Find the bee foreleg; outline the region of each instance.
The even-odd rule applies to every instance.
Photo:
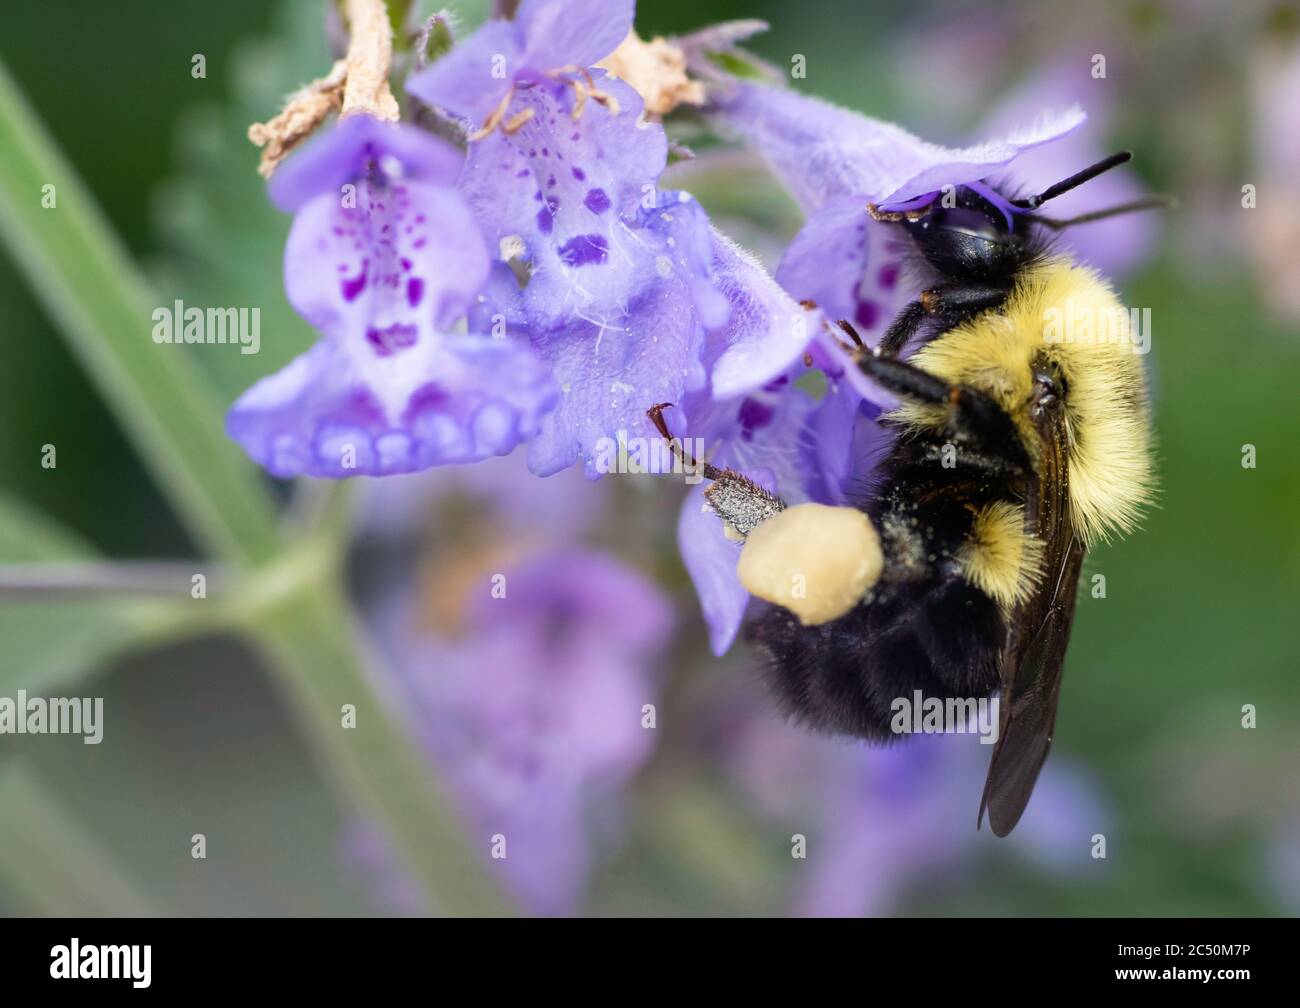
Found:
[[[972,440],[1005,462],[1010,469],[1021,469],[1029,463],[1013,421],[990,396],[968,386],[951,384],[907,362],[877,352],[873,354],[860,354],[855,358],[861,370],[883,387],[899,396],[923,403],[944,408],[948,414],[947,426],[957,436]]]
[[[919,299],[907,305],[882,336],[879,346],[881,354],[896,356],[929,318],[939,318],[948,328],[983,311],[1001,305],[1007,298],[1010,288],[1005,285],[961,282],[937,286],[923,291]]]

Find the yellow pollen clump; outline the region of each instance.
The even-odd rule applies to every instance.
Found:
[[[757,526],[749,535],[737,566],[738,579],[751,594],[789,610],[805,625],[821,624],[845,615],[878,580],[884,563],[878,534],[865,514],[855,508],[806,503],[789,507]]]

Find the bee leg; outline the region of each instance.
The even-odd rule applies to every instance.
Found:
[[[786,508],[785,502],[740,473],[697,460],[682,449],[680,441],[672,436],[663,415],[664,410],[671,407],[671,403],[660,403],[647,410],[647,416],[688,473],[697,473],[714,482],[704,492],[709,507],[722,519],[728,536],[742,541],[761,523]]]
[[[956,283],[942,285],[923,291],[919,299],[907,305],[886,331],[880,342],[881,353],[896,356],[916,333],[928,318],[938,318],[950,326],[972,317],[982,311],[1003,304],[1011,289],[1004,285],[977,283]]]
[[[879,348],[882,354],[896,356],[919,329],[927,317],[922,301],[918,300],[907,305],[893,321],[881,338]]]
[[[991,397],[969,386],[951,384],[908,362],[878,352],[873,354],[859,354],[856,359],[860,369],[880,385],[900,397],[947,408],[950,416],[949,427],[957,434],[976,441],[998,456],[1012,469],[1022,469],[1030,463],[1023,451],[1022,442],[1013,421]]]

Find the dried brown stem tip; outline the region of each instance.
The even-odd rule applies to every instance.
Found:
[[[342,115],[365,113],[383,121],[396,122],[401,113],[389,85],[392,45],[391,27],[383,0],[347,0],[346,8],[350,39],[347,57],[347,75],[344,88]]]
[[[625,81],[644,98],[646,114],[657,116],[666,115],[682,104],[701,105],[706,101],[704,87],[700,82],[688,79],[685,54],[680,48],[658,36],[649,42],[640,39],[634,31],[630,31],[617,49],[598,64],[612,75]]]
[[[383,121],[398,121],[399,109],[388,83],[392,43],[391,30],[383,0],[348,0],[346,7],[351,36],[346,58],[336,62],[328,75],[310,83],[291,96],[283,110],[265,123],[253,123],[248,130],[249,140],[263,150],[258,172],[268,179],[281,161],[331,114],[365,113]]]

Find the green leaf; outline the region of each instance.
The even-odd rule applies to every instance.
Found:
[[[152,343],[152,312],[161,302],[143,281],[85,189],[17,89],[6,68],[0,67],[0,234],[48,312],[65,333],[74,352],[97,385],[177,512],[204,545],[231,559],[254,562],[269,556],[277,541],[274,511],[253,467],[224,433],[222,407],[179,347]]]
[[[441,15],[435,15],[435,20],[431,27],[425,44],[424,57],[428,63],[434,62],[452,49],[455,42],[451,28],[450,17]]]
[[[88,917],[115,916],[147,916],[156,911],[142,895],[141,888],[108,851],[102,848],[73,814],[66,810],[25,766],[12,764],[0,769],[0,809],[4,810],[5,828],[0,833],[0,877],[41,915]]]
[[[770,67],[758,58],[738,47],[725,50],[705,52],[705,56],[722,70],[736,77],[768,83],[772,83],[772,73]]]
[[[23,563],[62,560],[80,561],[95,555],[94,548],[74,533],[8,494],[0,492],[0,563]]]
[[[236,344],[170,347],[192,360],[210,379],[223,402],[229,403],[258,380],[280,369],[311,346],[317,336],[290,306],[284,292],[282,267],[285,242],[292,218],[275,207],[266,196],[266,183],[256,171],[259,153],[246,136],[249,123],[270,119],[283,105],[285,95],[327,72],[333,61],[324,37],[321,5],[313,0],[293,0],[278,7],[274,36],[241,43],[233,53],[231,78],[234,93],[227,102],[196,107],[181,121],[176,146],[179,174],[161,187],[153,199],[153,218],[165,254],[148,266],[163,305],[179,300],[187,306],[257,308],[260,315],[260,348],[256,354],[244,354]]]

